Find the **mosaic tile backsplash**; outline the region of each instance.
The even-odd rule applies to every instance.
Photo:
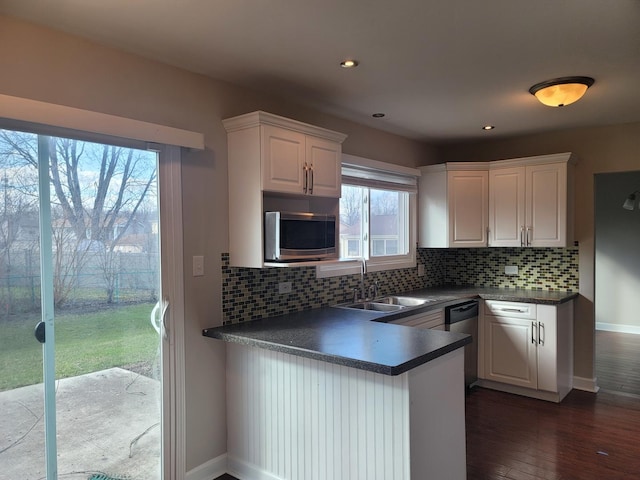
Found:
[[[401,269],[378,272],[368,272],[365,277],[365,288],[377,281],[379,285],[379,294],[383,295],[442,285],[469,285],[495,287],[578,291],[578,248],[562,249],[487,248],[483,249],[418,249],[418,264],[425,264],[425,277],[418,277],[417,268]],[[315,267],[249,269],[229,267],[229,253],[222,253],[222,294],[223,322],[227,324],[342,303],[351,300],[354,289],[360,286],[360,275],[350,275],[328,278],[316,278]],[[292,292],[287,294],[278,294],[279,282],[292,282]],[[504,265],[516,265],[519,269],[518,276],[505,276]]]
[[[470,285],[475,286],[506,288],[518,288],[577,292],[579,287],[578,264],[578,247],[569,248],[491,248],[469,249],[441,249],[445,269],[443,284],[462,286]],[[503,268],[508,265],[518,267],[518,275],[505,275]]]

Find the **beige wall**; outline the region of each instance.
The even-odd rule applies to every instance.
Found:
[[[579,242],[579,266],[580,296],[576,304],[575,335],[575,375],[589,379],[595,376],[594,365],[594,174],[598,173],[637,170],[640,166],[640,123],[596,128],[587,128],[524,136],[503,140],[488,141],[439,147],[439,161],[483,161],[562,152],[573,152],[578,155],[579,162],[576,167],[575,216],[576,238]],[[558,112],[550,110],[550,115]]]
[[[54,103],[157,123],[205,133],[206,151],[186,153],[183,158],[184,237],[186,321],[186,343],[187,470],[194,468],[226,451],[224,344],[201,336],[201,328],[221,324],[221,271],[220,254],[228,251],[227,222],[227,174],[226,135],[221,122],[223,118],[260,109],[349,134],[342,149],[347,153],[410,166],[431,163],[435,160],[432,149],[421,144],[295,105],[284,100],[240,88],[89,42],[72,36],[0,16],[0,93]],[[194,278],[189,273],[192,255],[205,255],[206,276]]]

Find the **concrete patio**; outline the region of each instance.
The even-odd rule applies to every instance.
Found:
[[[88,479],[94,474],[102,474],[111,478],[133,480],[160,480],[160,382],[118,367],[57,381],[57,411],[58,479]],[[33,385],[0,393],[0,480],[45,480],[43,398],[43,385]]]

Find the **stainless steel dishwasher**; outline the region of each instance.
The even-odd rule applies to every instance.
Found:
[[[478,342],[478,300],[472,300],[445,307],[445,330],[448,331],[468,334],[472,336],[472,342],[464,347],[464,367],[465,385],[468,390],[477,380]]]

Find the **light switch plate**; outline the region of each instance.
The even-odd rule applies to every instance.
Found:
[[[417,271],[417,273],[418,277],[422,277],[425,276],[425,265],[423,264],[418,264]]]
[[[518,275],[518,266],[505,266],[505,268],[504,270],[506,275]]]
[[[193,256],[192,263],[193,261],[193,275],[194,277],[199,276],[204,276],[205,272],[204,271],[204,256]]]

